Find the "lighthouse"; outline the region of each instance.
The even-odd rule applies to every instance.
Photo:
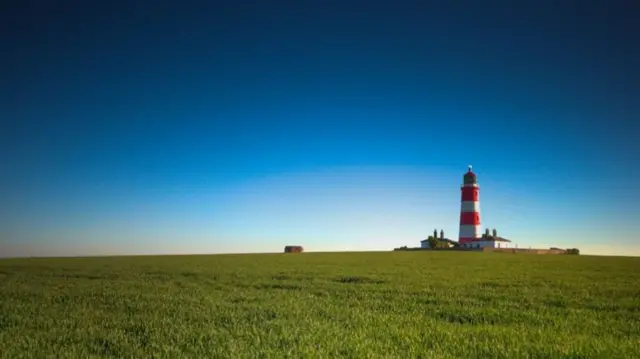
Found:
[[[472,242],[480,239],[482,235],[480,215],[479,188],[476,174],[472,171],[472,167],[470,165],[468,171],[463,178],[463,184],[461,188],[461,210],[460,217],[459,240],[460,245],[464,247],[473,247]]]

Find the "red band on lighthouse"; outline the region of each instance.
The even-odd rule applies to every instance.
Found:
[[[471,170],[471,166],[469,166],[469,171],[463,176],[463,185],[461,188],[461,212],[460,219],[459,242],[461,244],[469,243],[478,238],[481,238],[480,202],[479,201],[479,187],[477,183],[477,175]]]
[[[477,187],[462,187],[462,202],[466,201],[477,202],[479,201],[479,188]]]
[[[463,225],[480,225],[480,221],[479,214],[478,212],[461,212],[461,217],[460,224]]]

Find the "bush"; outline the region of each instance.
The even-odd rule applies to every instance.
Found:
[[[566,254],[573,255],[578,255],[580,254],[579,249],[575,248],[570,248],[566,250]]]

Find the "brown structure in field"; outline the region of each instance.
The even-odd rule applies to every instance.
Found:
[[[299,253],[303,252],[303,247],[301,246],[285,246],[284,252],[287,253]]]

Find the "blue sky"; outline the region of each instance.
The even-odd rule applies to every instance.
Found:
[[[639,135],[640,54],[631,34],[640,32],[640,19],[627,2],[525,2],[488,1],[481,6],[465,2],[358,2],[354,1],[264,2],[112,2],[101,4],[73,1],[51,6],[23,0],[3,10],[0,35],[6,54],[2,59],[0,155],[3,165],[0,187],[0,256],[280,251],[285,244],[301,244],[308,250],[384,250],[403,245],[416,245],[436,227],[456,239],[459,217],[460,183],[469,163],[479,175],[483,224],[524,247],[575,246],[589,254],[640,254],[635,225],[639,195],[632,187],[640,173],[635,139]]]

